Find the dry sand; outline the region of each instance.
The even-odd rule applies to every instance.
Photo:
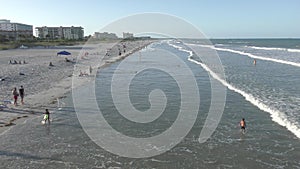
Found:
[[[57,108],[57,99],[62,97],[72,89],[72,76],[79,76],[80,72],[74,70],[74,65],[78,66],[76,70],[80,70],[84,73],[90,74],[87,76],[83,76],[79,83],[77,79],[76,87],[82,85],[88,81],[92,80],[96,73],[96,69],[122,59],[153,42],[149,40],[140,41],[114,42],[105,42],[86,45],[82,50],[82,46],[62,47],[41,48],[29,49],[19,49],[0,51],[0,104],[5,105],[4,101],[13,101],[11,90],[15,87],[19,88],[22,84],[25,89],[25,105],[20,105],[20,97],[18,100],[18,106],[14,106],[13,104],[8,104],[6,108],[0,109],[0,133],[19,123],[23,122],[27,119],[39,116],[44,112],[45,108],[51,109],[53,110]],[[73,54],[70,56],[57,56],[57,52],[61,51],[66,50]],[[23,64],[9,64],[11,59],[12,63],[15,60]],[[92,74],[89,73],[89,67],[92,66]],[[66,62],[65,58],[69,58],[70,62]],[[54,66],[48,66],[51,61]],[[121,50],[122,55],[119,55],[119,50]],[[124,54],[124,45],[126,46]],[[26,63],[24,64],[24,59]]]

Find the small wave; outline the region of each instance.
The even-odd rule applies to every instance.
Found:
[[[245,46],[253,49],[266,50],[274,50],[281,51],[296,52],[300,52],[300,49],[296,49],[282,48],[277,48],[267,47],[263,47],[249,46]]]
[[[190,58],[188,60],[195,63],[200,65],[207,71],[211,74],[213,78],[214,78],[220,82],[229,89],[236,92],[237,93],[241,94],[245,99],[260,109],[266,112],[270,113],[272,120],[285,127],[290,131],[295,134],[299,139],[300,137],[300,128],[297,127],[297,125],[289,121],[286,115],[283,113],[277,110],[275,110],[269,107],[257,99],[252,95],[245,92],[239,89],[228,83],[224,80],[220,78],[213,72],[204,64]]]
[[[270,61],[278,63],[285,64],[293,66],[300,67],[300,63],[294,62],[283,60],[277,59],[266,57],[254,55],[253,54],[242,51],[235,50],[231,49],[223,48],[218,48],[212,45],[199,45],[197,46],[204,47],[205,47],[213,49],[218,51],[222,51],[234,53],[247,56],[255,59]],[[197,45],[195,44],[188,44],[191,45]]]
[[[193,55],[193,51],[187,50],[182,47],[175,45],[171,43],[171,40],[170,40],[166,42],[168,43],[167,44],[181,51],[189,53],[189,56],[187,57],[191,57]],[[177,43],[176,41],[175,43]]]
[[[287,49],[287,51],[292,52],[300,52],[300,49]]]
[[[226,46],[223,44],[215,44],[215,46]]]
[[[266,50],[276,50],[283,51],[287,51],[287,49],[285,48],[277,48],[267,47],[263,47],[249,46],[245,46],[253,49]]]
[[[248,44],[250,42],[242,41],[230,41],[227,43],[234,44]]]
[[[279,111],[271,108],[256,98],[251,94],[244,92],[246,91],[241,90],[230,84],[225,80],[221,78],[215,73],[206,65],[203,63],[193,59],[192,58],[191,54],[188,58],[188,60],[194,63],[199,65],[210,74],[213,78],[217,80],[229,89],[241,95],[248,101],[255,106],[264,111],[269,113],[271,116],[272,120],[280,125],[285,127],[295,135],[299,138],[300,138],[300,129],[298,125],[290,121],[289,120],[285,113]],[[234,53],[243,53],[245,52],[235,51],[230,49],[226,49],[218,48],[219,49],[229,51],[234,51]],[[192,51],[187,50],[175,45],[171,45],[176,47],[178,49],[185,50],[186,52],[191,53]],[[201,45],[203,48],[203,46],[212,48],[216,48],[214,46],[208,45]]]

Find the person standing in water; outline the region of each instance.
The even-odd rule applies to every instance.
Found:
[[[24,90],[24,89],[22,85],[21,84],[19,91],[19,92],[21,99],[21,104],[24,104],[23,98],[24,100],[24,93],[25,95]]]
[[[245,133],[246,125],[245,119],[243,118],[240,122],[240,126],[243,133]]]

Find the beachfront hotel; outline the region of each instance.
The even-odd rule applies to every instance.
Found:
[[[82,27],[73,27],[75,26],[67,27],[61,27],[63,26],[57,27],[49,27],[46,26],[42,27],[36,27],[35,30],[36,30],[36,34],[39,38],[46,39],[65,39],[76,40],[83,39],[84,37],[84,32]]]
[[[128,39],[129,37],[129,39],[134,37],[133,34],[134,33],[124,32],[123,33],[123,37],[124,39]]]
[[[103,33],[97,32],[95,32],[93,36],[93,38],[98,39],[118,39],[117,35],[115,33],[101,32]]]
[[[34,26],[30,25],[19,23],[10,22],[10,20],[2,19],[0,21],[0,35],[6,39],[9,40],[17,40],[28,39],[32,39],[33,37],[33,27]]]

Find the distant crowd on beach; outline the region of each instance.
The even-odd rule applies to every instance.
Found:
[[[122,54],[122,49],[120,48],[123,48],[123,53],[126,53],[126,48],[127,48],[125,44],[121,43],[123,44],[119,44],[118,47],[118,55],[121,56]],[[107,50],[105,56],[111,56],[111,53],[112,49],[110,48],[108,49]]]
[[[20,95],[21,101],[22,106],[24,103],[24,99],[25,91],[23,86],[21,85],[18,91],[16,87],[13,88],[12,93],[14,101],[14,105],[17,106],[18,104],[18,99]]]
[[[90,65],[89,70],[89,74],[85,72],[82,72],[80,69],[80,72],[79,76],[87,76],[92,75],[92,67]]]
[[[24,59],[22,63],[22,61],[18,61],[14,60],[13,61],[11,60],[10,59],[9,64],[23,64],[21,63],[26,64],[27,64],[27,63]]]

